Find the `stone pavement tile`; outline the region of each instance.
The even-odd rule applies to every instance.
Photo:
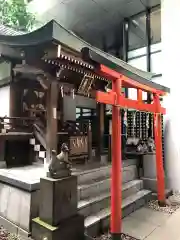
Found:
[[[178,211],[171,215],[167,221],[161,226],[155,229],[146,239],[147,240],[157,240],[161,239],[166,240],[180,240],[180,210],[178,210]]]
[[[143,222],[145,221],[138,220],[132,217],[127,217],[123,219],[122,228],[122,232],[136,238],[141,240],[150,235],[156,228],[157,227],[153,224],[148,222]]]
[[[162,212],[155,211],[149,208],[145,207],[142,208],[136,211],[129,215],[129,216],[137,219],[138,220],[139,220],[151,223],[156,226],[161,226],[163,224],[169,219],[170,215],[171,214],[169,214]]]

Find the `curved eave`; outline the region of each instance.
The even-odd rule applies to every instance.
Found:
[[[117,64],[117,61],[112,61],[111,58],[105,57],[103,56],[105,55],[96,52],[91,49],[87,48],[83,48],[82,51],[83,59],[89,62],[94,62],[100,65],[101,64],[105,65],[105,66],[118,72],[136,81],[141,84],[148,86],[161,91],[168,93],[170,92],[170,89],[164,86],[153,82],[149,79],[147,78],[151,75],[149,73],[143,72],[127,64],[124,66],[122,65],[125,65],[124,62],[120,65],[121,64]],[[146,78],[142,76],[145,74],[147,75]]]
[[[86,42],[81,39],[73,33],[64,28],[54,21],[54,26],[53,37],[55,40],[61,44],[65,45],[72,49],[73,49],[78,52],[82,52],[82,57],[83,57],[85,61],[87,60],[87,56],[83,54],[85,52],[84,49],[88,49],[89,55],[89,60],[92,61],[106,65],[108,67],[112,68],[113,65],[115,70],[127,76],[139,82],[140,83],[153,87],[159,90],[161,90],[165,92],[170,92],[170,89],[166,87],[151,81],[152,78],[155,74],[143,71],[130,65],[127,63],[119,59],[92,46]]]
[[[15,36],[9,35],[0,35],[0,43],[1,45],[5,45],[11,47],[15,47],[20,48],[28,46],[35,46],[41,44],[42,44],[45,42],[49,42],[53,40],[53,24],[54,26],[53,20],[42,27],[32,32],[21,35],[13,35]]]
[[[113,64],[115,70],[125,75],[125,76],[133,78],[133,79],[142,83],[146,85],[150,85],[155,88],[160,89],[166,92],[171,91],[165,87],[150,81],[154,74],[142,71],[111,55],[100,50],[92,46],[78,37],[73,33],[69,31],[57,23],[57,22],[53,20],[48,23],[42,27],[33,32],[27,34],[15,36],[8,36],[0,35],[0,46],[4,45],[8,47],[17,48],[22,48],[24,47],[40,45],[46,42],[50,42],[54,41],[61,45],[62,45],[73,51],[81,53],[83,58],[83,49],[88,49],[89,55],[89,59],[95,62],[103,64],[111,68]]]

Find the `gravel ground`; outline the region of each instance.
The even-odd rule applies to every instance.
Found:
[[[111,240],[112,239],[110,234],[108,233],[109,234],[105,234],[100,237],[99,237],[94,240]],[[122,240],[139,240],[135,238],[127,235],[126,234],[122,234]]]
[[[19,238],[20,237],[15,234],[10,233],[7,231],[1,226],[0,229],[0,240],[23,240]]]
[[[164,207],[159,207],[158,202],[157,200],[153,200],[148,203],[148,207],[152,209],[153,210],[163,212],[170,214],[173,214],[179,207],[180,209],[180,205],[173,205],[169,204],[171,205]]]

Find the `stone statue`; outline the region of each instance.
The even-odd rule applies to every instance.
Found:
[[[49,177],[56,179],[67,177],[71,175],[70,162],[68,160],[68,154],[69,150],[67,145],[64,142],[61,147],[61,151],[60,154],[56,155],[56,151],[54,150],[52,150],[52,155],[51,160],[49,166],[49,171],[47,175]]]
[[[147,153],[148,152],[148,148],[145,142],[146,141],[140,140],[139,141],[139,142],[137,146],[137,152],[143,153]]]
[[[148,151],[152,153],[155,153],[156,149],[154,139],[150,137],[147,139],[147,143]]]

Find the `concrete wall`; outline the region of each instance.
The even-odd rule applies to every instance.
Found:
[[[179,106],[179,96],[180,98],[179,90],[180,86],[179,75],[179,62],[180,50],[179,46],[180,38],[180,31],[177,27],[177,23],[179,22],[180,6],[179,0],[163,0],[161,5],[162,29],[162,63],[163,84],[171,89],[171,93],[163,98],[163,104],[167,111],[165,118],[165,160],[168,180],[170,188],[176,191],[180,191],[180,139]]]
[[[9,79],[11,75],[11,64],[7,62],[3,62],[1,63],[0,64],[0,116],[5,116],[5,115],[9,116],[10,102],[10,88],[9,86],[3,87],[1,89],[1,85],[9,81]]]
[[[9,86],[5,86],[7,87],[0,88],[0,116],[5,116],[5,115],[9,116],[10,104],[10,88]]]

